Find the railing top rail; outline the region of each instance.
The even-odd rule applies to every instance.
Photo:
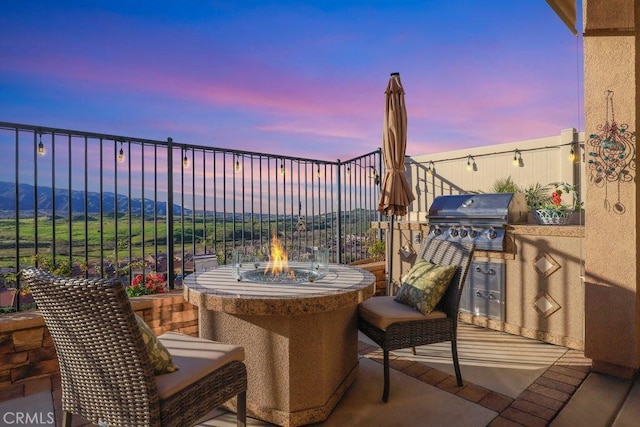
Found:
[[[169,137],[168,140],[157,140],[126,136],[67,129],[0,121],[0,129],[28,130],[37,133],[64,135],[111,140],[119,142],[146,144],[154,144],[160,146],[202,151],[213,151],[244,156],[250,156],[276,158],[283,160],[304,162],[327,165],[336,165],[350,163],[380,153],[380,149],[353,158],[346,161],[332,161],[269,153],[257,152],[245,150],[206,146],[197,144],[178,142]]]

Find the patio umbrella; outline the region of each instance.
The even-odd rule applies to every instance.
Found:
[[[382,182],[378,211],[382,214],[390,216],[390,232],[389,255],[393,254],[393,224],[395,216],[403,216],[407,214],[407,207],[415,198],[406,177],[404,164],[406,148],[407,128],[407,117],[404,99],[404,90],[401,83],[399,73],[392,73],[385,94],[386,101],[384,118],[382,151],[385,167],[385,172]],[[389,261],[389,277],[387,289],[387,294],[391,295],[392,273],[393,262]]]

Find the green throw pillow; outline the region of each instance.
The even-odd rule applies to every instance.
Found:
[[[430,313],[436,306],[444,294],[454,275],[457,267],[456,265],[449,265],[441,266],[433,264],[425,260],[418,260],[407,274],[399,291],[395,298],[395,301],[414,307],[426,315]]]
[[[155,375],[159,375],[176,371],[179,368],[173,363],[171,355],[164,345],[160,342],[144,320],[137,315],[135,315],[139,328],[142,334],[143,340],[148,350],[151,360]]]

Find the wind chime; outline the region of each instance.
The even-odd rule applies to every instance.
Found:
[[[618,214],[622,214],[627,210],[620,200],[620,182],[632,182],[634,178],[631,171],[636,169],[635,152],[636,133],[628,130],[628,124],[618,124],[615,119],[613,98],[614,92],[608,89],[605,93],[606,103],[606,122],[597,126],[598,133],[589,135],[588,143],[590,147],[588,165],[590,172],[589,182],[599,187],[605,187],[605,196],[604,207],[608,212],[612,207],[608,198],[608,189],[609,183],[617,183],[617,201],[613,205],[613,211]]]

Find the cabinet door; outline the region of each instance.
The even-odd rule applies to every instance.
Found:
[[[496,262],[472,261],[466,280],[461,299],[460,310],[466,312],[476,315],[502,321],[504,320],[505,282],[505,264]]]

